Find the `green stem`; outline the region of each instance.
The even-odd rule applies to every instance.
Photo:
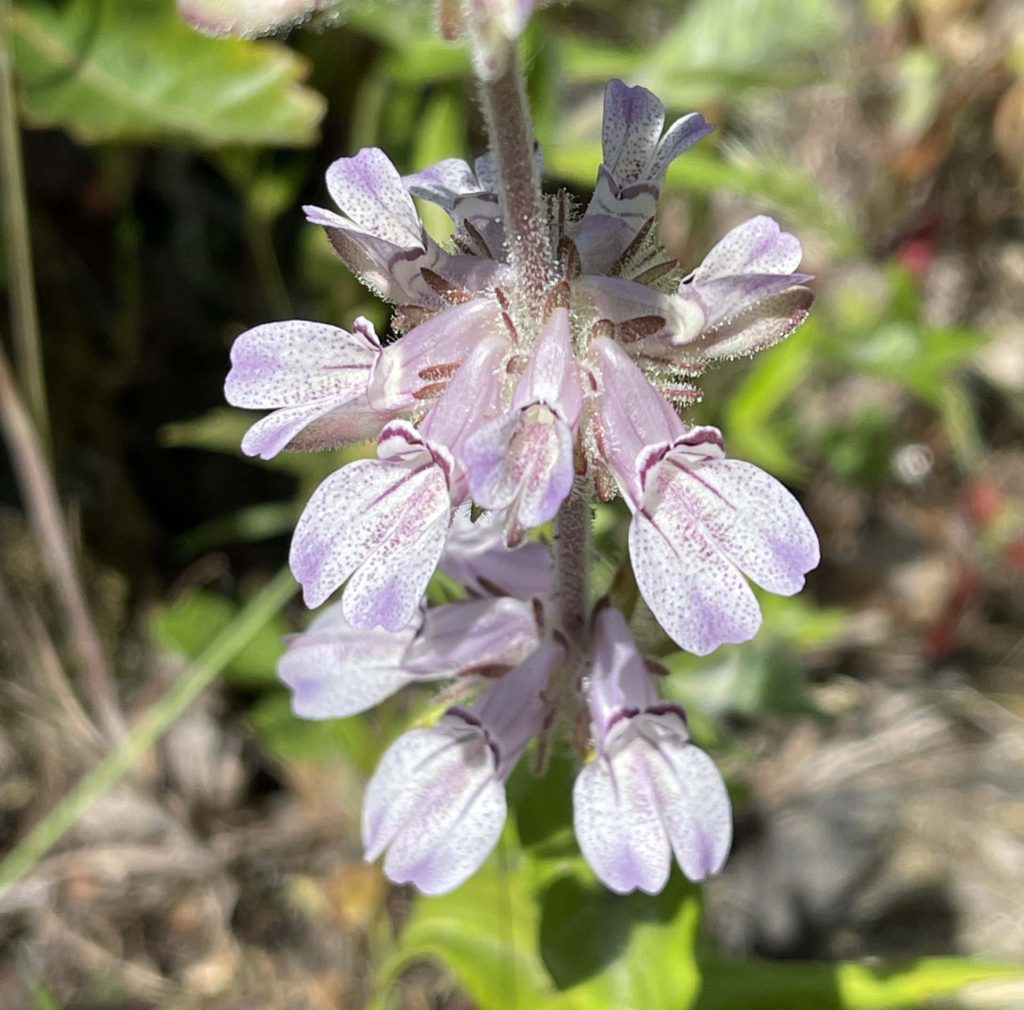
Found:
[[[297,588],[289,571],[283,570],[255,596],[160,699],[139,718],[122,742],[81,779],[29,833],[0,864],[0,901],[107,791],[121,779],[171,726],[229,662],[246,646],[273,615],[277,613],[294,594]]]
[[[14,340],[16,370],[19,383],[34,424],[44,444],[49,442],[46,395],[25,187],[19,122],[14,87],[12,59],[12,10],[10,0],[0,0],[0,189],[3,201],[4,245],[10,280],[11,321]]]

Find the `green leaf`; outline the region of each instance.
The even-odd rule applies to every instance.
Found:
[[[966,958],[926,958],[904,965],[869,965],[853,962],[806,964],[728,958],[713,954],[701,962],[704,969],[704,988],[692,1010],[793,1010],[798,1007],[819,1010],[898,1010],[903,1007],[919,1010],[940,998],[951,995],[971,983],[1011,978],[1024,979],[1024,966],[971,960]]]
[[[159,642],[191,659],[196,658],[237,616],[239,609],[231,600],[204,590],[194,590],[171,604],[158,607],[151,617],[151,632]],[[263,625],[225,667],[223,676],[231,683],[249,687],[276,683],[276,663],[283,651],[283,640],[289,628],[278,613]]]
[[[521,850],[503,846],[476,875],[454,893],[434,898],[419,897],[397,948],[382,974],[383,986],[375,1006],[386,1006],[386,989],[409,964],[430,957],[443,962],[481,1010],[601,1010],[612,1007],[681,1010],[691,1004],[700,983],[693,956],[699,911],[695,892],[676,874],[661,896],[612,894],[600,885],[579,857],[549,863],[526,856]]]
[[[247,719],[270,754],[283,763],[302,761],[332,763],[342,757],[353,764],[358,771],[367,776],[371,773],[392,735],[390,722],[375,712],[372,717],[359,715],[344,719],[318,720],[301,719],[292,713],[289,696],[283,692],[273,692],[253,705],[247,713]]]
[[[197,418],[165,425],[159,431],[160,441],[167,447],[196,448],[243,458],[240,443],[246,431],[258,418],[259,414],[228,407],[216,407]],[[284,452],[270,460],[250,459],[253,464],[295,475],[311,483],[317,483],[339,467],[372,451],[372,443],[363,443],[332,452]]]
[[[30,125],[65,128],[81,143],[129,142],[182,143],[208,148],[236,145],[308,146],[314,143],[325,104],[322,96],[300,84],[308,69],[304,60],[281,43],[207,38],[195,32],[178,17],[173,0],[73,0],[60,4],[21,0],[13,11],[14,54],[23,112]]]

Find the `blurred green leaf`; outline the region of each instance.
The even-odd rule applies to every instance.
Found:
[[[243,435],[257,418],[255,413],[228,407],[216,407],[197,418],[165,425],[160,429],[159,436],[163,444],[169,447],[183,447],[201,449],[243,458],[240,446]],[[350,446],[335,452],[284,452],[270,460],[250,459],[256,465],[292,474],[309,482],[318,482],[345,463],[372,451],[372,444]]]
[[[545,880],[536,864],[521,852],[503,847],[474,877],[450,895],[418,899],[395,952],[381,975],[386,989],[406,966],[425,957],[435,957],[448,967],[481,1010],[509,1010],[510,1006],[533,1010],[602,1010],[606,1008],[681,1008],[691,1005],[700,982],[693,959],[698,906],[694,891],[676,875],[661,896],[615,895],[598,884],[578,856],[571,864],[573,872],[560,872]],[[376,1007],[386,1006],[386,991],[379,991]]]
[[[819,329],[813,317],[784,342],[758,356],[750,365],[744,379],[733,392],[724,409],[725,421],[723,428],[728,431],[730,450],[736,456],[756,463],[783,479],[799,479],[802,473],[788,428],[777,419],[780,411],[789,403],[815,363],[815,344]]]
[[[66,128],[79,142],[178,142],[209,148],[236,145],[306,146],[314,143],[325,103],[320,95],[299,83],[308,70],[302,58],[280,43],[207,38],[195,32],[178,17],[173,0],[74,0],[58,5],[35,0],[19,0],[13,12],[14,54],[24,116],[34,126]]]
[[[289,696],[283,692],[273,692],[248,709],[247,718],[268,752],[281,762],[303,761],[332,762],[343,756],[365,775],[370,775],[392,734],[381,728],[382,715],[379,711],[371,717],[357,716],[345,719],[318,720],[302,719],[292,714]]]
[[[970,983],[1010,978],[1024,978],[1024,966],[978,961],[965,958],[924,958],[908,964],[891,965],[844,962],[814,964],[726,958],[719,955],[711,955],[701,961],[704,972],[704,988],[692,1010],[838,1010],[898,1010],[903,1007],[919,1010],[955,993]]]
[[[817,72],[821,47],[841,32],[844,17],[840,5],[811,0],[697,0],[685,6],[677,23],[660,36],[656,44],[641,53],[621,48],[603,48],[588,40],[567,40],[563,57],[566,75],[575,79],[598,80],[627,76],[655,91],[669,106],[691,106],[754,88],[792,86],[812,78]]]
[[[159,606],[151,616],[151,632],[158,642],[190,659],[195,659],[237,615],[240,609],[235,603],[225,597],[203,590],[193,590],[172,603]],[[262,626],[225,668],[223,676],[231,683],[247,687],[262,686],[276,683],[276,663],[283,651],[283,640],[289,629],[279,613]]]

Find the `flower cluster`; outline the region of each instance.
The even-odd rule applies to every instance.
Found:
[[[563,192],[548,199],[548,276],[523,279],[510,259],[494,162],[450,159],[403,178],[380,150],[366,149],[329,167],[326,185],[338,209],[306,208],[345,262],[373,291],[396,306],[390,338],[382,341],[364,318],[348,330],[302,320],[268,324],[241,334],[234,346],[226,396],[235,405],[273,410],[247,432],[243,450],[267,459],[284,449],[322,449],[376,437],[377,458],[354,461],[327,478],[312,496],[295,529],[290,563],[311,608],[344,586],[342,599],[295,642],[281,666],[301,715],[328,716],[358,711],[405,683],[428,676],[476,679],[487,685],[469,708],[452,708],[435,728],[406,735],[388,752],[369,787],[363,833],[370,858],[387,849],[386,872],[430,891],[452,887],[476,867],[493,844],[505,813],[501,783],[531,737],[566,703],[589,708],[596,759],[584,768],[576,787],[576,825],[582,851],[609,887],[658,890],[667,877],[670,846],[685,873],[697,880],[720,867],[729,845],[729,811],[721,780],[708,758],[688,742],[684,713],[660,702],[622,614],[607,608],[592,617],[582,641],[559,626],[557,600],[526,571],[543,548],[526,538],[584,486],[605,499],[621,493],[631,513],[629,551],[639,590],[654,616],[680,648],[699,654],[754,636],[761,614],[747,579],[774,593],[795,594],[818,559],[817,539],[797,502],[776,480],[749,463],[727,458],[718,429],[684,425],[677,411],[700,396],[693,382],[710,362],[755,352],[783,338],[804,320],[811,301],[798,240],[759,216],[727,234],[696,269],[685,275],[657,242],[652,223],[668,164],[712,129],[698,113],[664,126],[664,108],[651,92],[613,80],[605,92],[602,162],[593,197],[581,214]],[[423,610],[425,588],[438,564],[459,572],[474,597],[467,603]],[[425,233],[412,198],[430,201],[447,211],[456,231],[445,248]]]

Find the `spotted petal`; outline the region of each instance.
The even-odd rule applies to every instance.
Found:
[[[448,527],[451,508],[446,472],[426,451],[410,460],[358,460],[326,479],[315,491],[297,523],[290,556],[292,571],[303,586],[305,602],[311,607],[319,606],[342,583],[348,582],[343,599],[343,614],[351,624],[366,628],[378,625],[395,632],[406,626],[414,614],[441,553]]]
[[[818,545],[812,527],[795,499],[773,478],[750,463],[716,458],[692,467],[692,456],[670,453],[645,476],[643,504],[635,511],[629,534],[630,551],[640,592],[665,631],[684,649],[703,656],[723,644],[751,639],[760,625],[760,610],[742,572],[769,591],[791,596],[803,586],[804,574],[818,564]]]
[[[686,876],[697,882],[720,870],[731,844],[731,817],[728,796],[720,775],[709,757],[688,743],[683,722],[676,716],[641,713],[619,724],[610,755],[598,757],[581,771],[574,788],[574,824],[581,851],[602,881],[614,891],[625,894],[638,888],[648,893],[658,893],[667,883],[672,851]]]
[[[370,709],[414,680],[429,680],[433,671],[411,673],[402,667],[403,656],[415,637],[420,621],[419,613],[408,626],[398,631],[356,628],[345,619],[341,605],[336,604],[321,613],[306,631],[290,638],[287,650],[278,663],[278,676],[292,691],[292,708],[296,715],[305,718],[320,719],[346,717]]]
[[[230,403],[243,408],[280,408],[254,426],[243,441],[243,451],[270,459],[316,420],[363,397],[381,348],[370,321],[358,319],[351,333],[332,326],[298,320],[261,325],[240,334],[231,350],[232,367],[225,384],[225,395]]]
[[[504,789],[496,774],[495,756],[487,743],[486,732],[455,717],[445,717],[436,728],[416,730],[402,735],[386,752],[367,786],[363,807],[362,834],[366,860],[373,860],[386,850],[384,871],[395,883],[411,883],[427,894],[440,894],[455,888],[478,869],[499,839],[507,811]]]

